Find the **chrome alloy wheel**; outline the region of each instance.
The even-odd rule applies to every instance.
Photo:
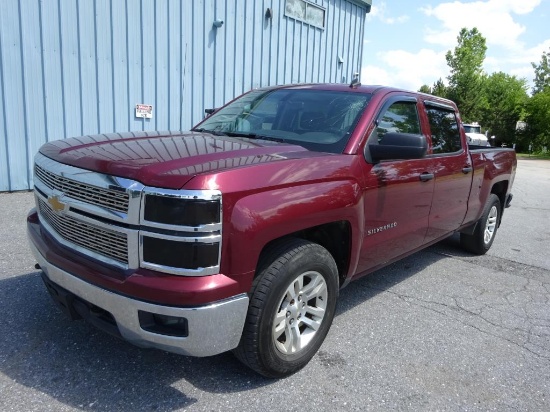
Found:
[[[278,311],[274,318],[272,335],[275,346],[279,351],[285,354],[293,354],[305,348],[311,341],[320,327],[324,318],[328,298],[327,285],[323,276],[315,271],[308,271],[298,276],[288,287],[281,299]]]
[[[498,213],[497,206],[493,205],[490,210],[488,216],[486,223],[484,234],[484,240],[485,244],[489,244],[494,235],[496,229],[497,223]]]

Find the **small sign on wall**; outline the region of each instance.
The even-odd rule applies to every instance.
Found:
[[[149,119],[153,117],[153,107],[152,105],[140,104],[136,104],[135,109],[135,117],[142,118],[149,118]]]

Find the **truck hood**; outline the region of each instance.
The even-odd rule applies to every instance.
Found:
[[[277,162],[282,160],[320,156],[324,154],[311,152],[300,146],[260,140],[213,135],[195,132],[131,132],[127,133],[92,135],[49,142],[40,148],[40,153],[61,163],[102,173],[138,181],[145,185],[178,190],[196,175],[249,166],[259,163]]]

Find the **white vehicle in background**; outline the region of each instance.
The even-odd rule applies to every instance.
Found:
[[[490,142],[487,136],[481,133],[481,126],[476,122],[468,124],[463,124],[464,130],[465,128],[465,133],[468,139],[468,145],[487,146],[491,146]]]

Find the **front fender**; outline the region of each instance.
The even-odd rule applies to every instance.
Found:
[[[239,274],[254,273],[262,249],[271,241],[302,230],[328,223],[339,221],[346,221],[350,222],[352,236],[351,245],[350,268],[355,268],[357,263],[361,229],[363,227],[362,214],[363,207],[360,187],[356,182],[348,181],[329,181],[331,182],[314,183],[274,189],[245,196],[235,202],[224,227],[224,240],[228,247],[224,249],[226,255],[222,257],[224,273]]]

